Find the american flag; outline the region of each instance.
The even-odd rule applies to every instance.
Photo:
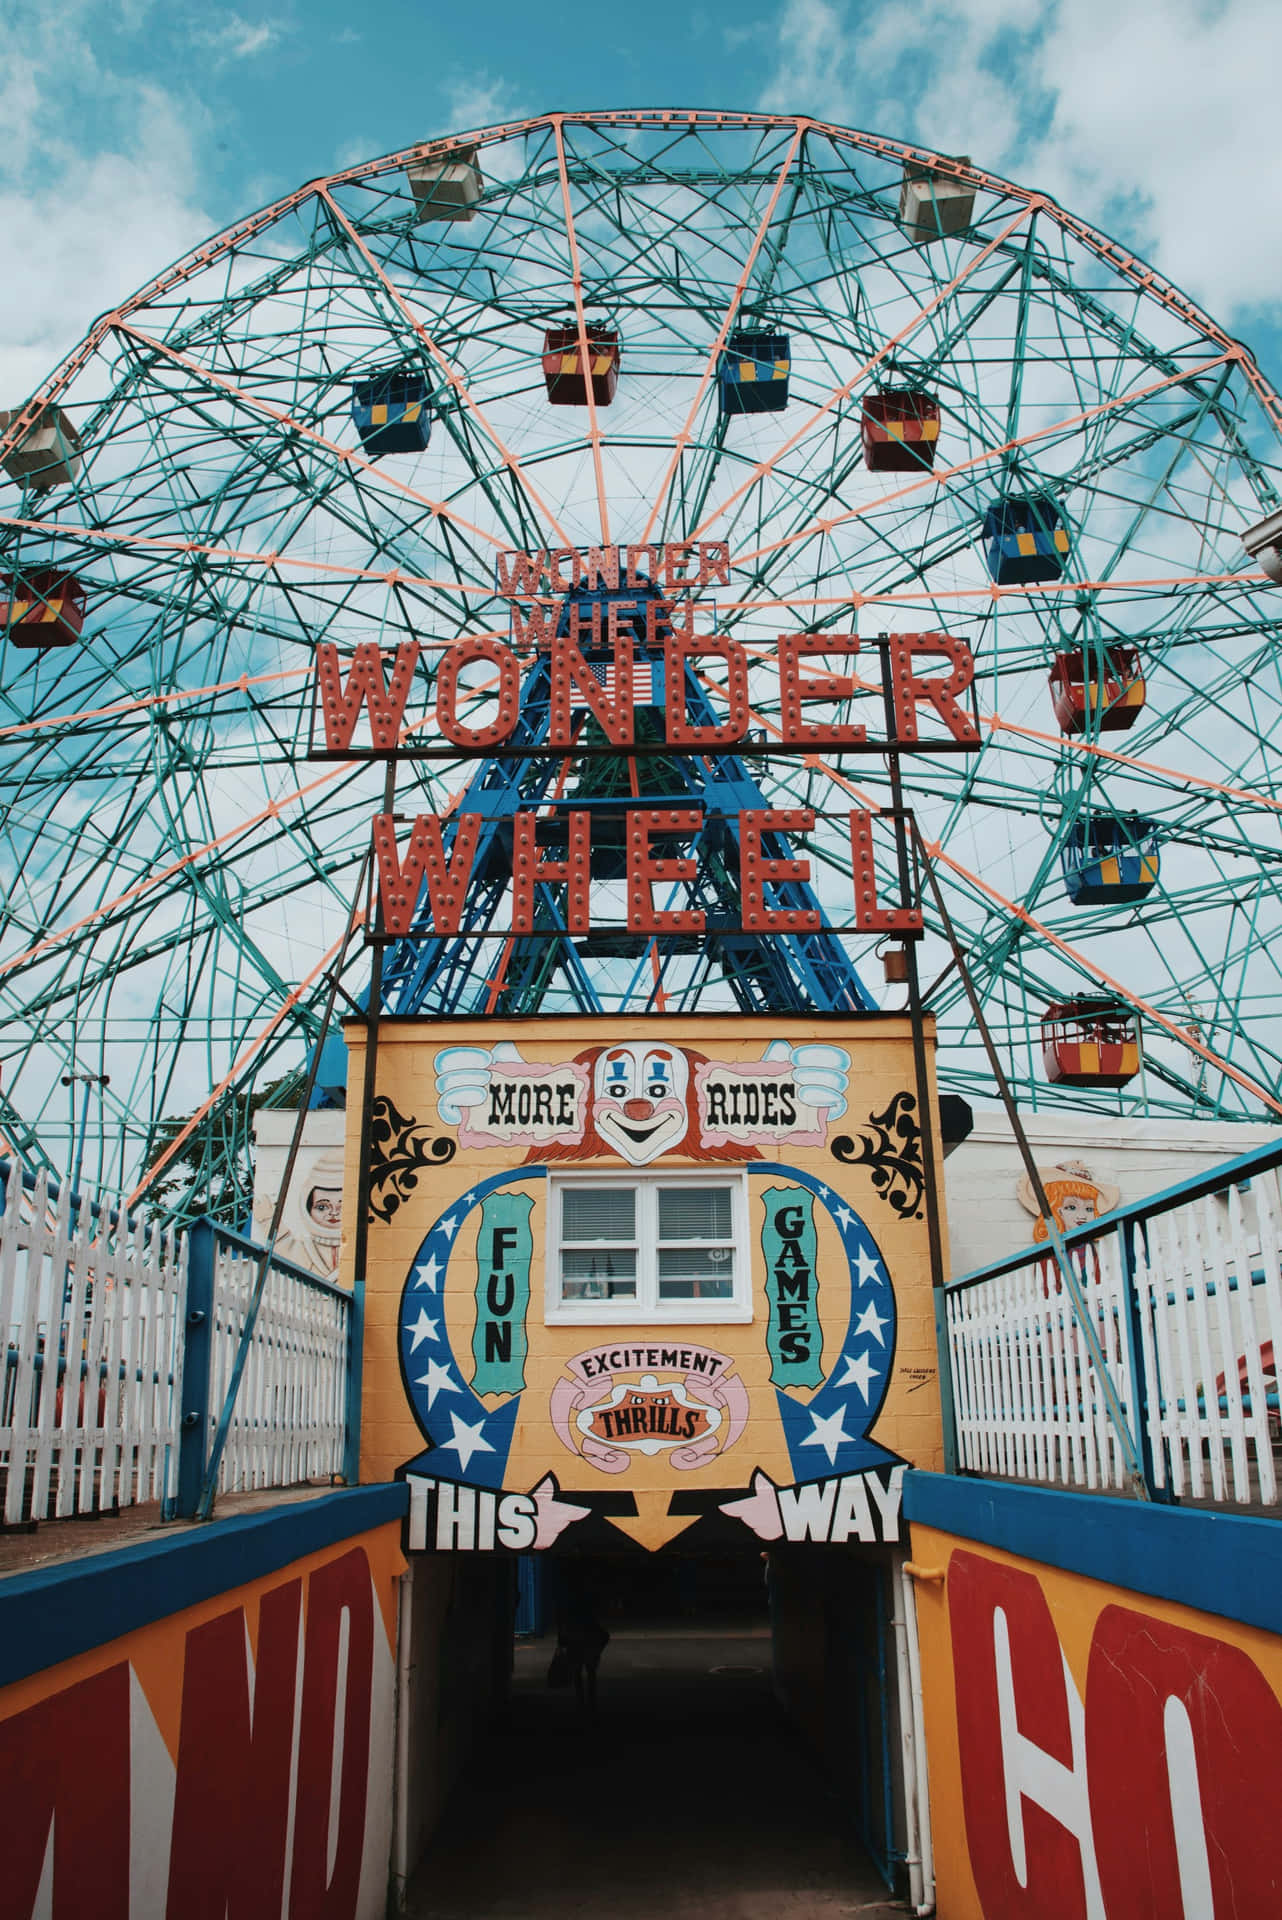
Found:
[[[634,657],[632,673],[632,697],[634,706],[653,705],[659,698],[653,665],[646,660]],[[619,698],[615,662],[611,661],[587,661],[589,670],[611,700]],[[571,706],[586,706],[586,701],[576,685],[572,692]]]

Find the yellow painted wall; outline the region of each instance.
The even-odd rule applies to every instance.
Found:
[[[362,1479],[385,1479],[412,1461],[418,1474],[535,1499],[538,1541],[523,1538],[523,1508],[478,1512],[478,1545],[549,1546],[589,1516],[655,1548],[695,1524],[702,1495],[748,1502],[742,1514],[724,1516],[745,1540],[805,1536],[805,1512],[775,1489],[815,1486],[810,1538],[896,1538],[866,1524],[880,1513],[873,1487],[832,1490],[830,1483],[877,1468],[886,1498],[895,1459],[937,1468],[942,1447],[925,1204],[892,1204],[908,1190],[888,1160],[906,1144],[892,1124],[905,1116],[911,1148],[913,1069],[908,1021],[879,1015],[837,1022],[638,1016],[614,1019],[542,1017],[527,1021],[384,1021],[380,1032],[374,1136],[375,1181],[367,1263]],[[545,1239],[549,1184],[542,1171],[649,1176],[667,1170],[748,1166],[752,1320],[642,1326],[611,1317],[594,1326],[544,1324]],[[601,1393],[702,1391],[690,1357],[697,1351],[716,1356],[718,1440],[696,1466],[680,1467],[677,1445],[612,1450],[625,1464],[609,1472],[579,1450],[577,1418],[594,1394],[567,1364],[586,1353],[622,1355],[641,1357],[601,1376]],[[482,1184],[516,1174],[504,1191],[529,1196],[532,1252],[523,1390],[472,1395]],[[815,1224],[822,1383],[789,1391],[792,1445],[772,1379],[762,1235],[766,1189],[797,1185]],[[664,1136],[630,1147],[640,1165],[618,1152],[621,1104],[604,1093],[602,1055],[631,1047],[625,1070],[636,1074],[655,1051],[670,1056],[669,1072],[688,1077],[685,1111],[662,1119],[642,1094],[633,1103]],[[552,1140],[487,1134],[486,1088],[560,1069],[558,1116],[568,1112],[570,1063],[578,1063],[575,1124]],[[706,1161],[709,1106],[694,1091],[723,1062],[722,1086],[789,1082],[795,1125],[719,1138],[726,1158]],[[362,1112],[357,1097],[349,1104],[345,1191],[356,1194]],[[363,1087],[364,1028],[351,1022],[349,1089]],[[858,1310],[872,1319],[852,1340],[851,1261],[864,1248]],[[829,1090],[834,1049],[845,1112],[802,1098]],[[845,1164],[832,1150],[844,1137],[853,1151],[885,1149],[876,1163]],[[558,1434],[552,1413],[558,1395],[578,1395]],[[461,1082],[474,1105],[451,1107],[449,1095]],[[869,1442],[856,1446],[867,1410],[875,1408]],[[875,1270],[865,1231],[886,1266]],[[896,1327],[885,1317],[888,1282]],[[421,1459],[429,1433],[437,1456]]]

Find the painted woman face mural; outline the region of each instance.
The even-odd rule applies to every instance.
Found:
[[[1117,1185],[1097,1178],[1089,1166],[1073,1159],[1039,1171],[1058,1231],[1066,1234],[1086,1225],[1110,1211],[1119,1203],[1120,1191]],[[1048,1240],[1048,1232],[1029,1178],[1024,1174],[1017,1185],[1017,1196],[1021,1204],[1036,1217],[1033,1232],[1034,1243]]]

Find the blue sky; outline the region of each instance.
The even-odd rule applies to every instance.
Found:
[[[1145,253],[1255,347],[1268,373],[1282,381],[1282,172],[1276,158],[1276,76],[1282,69],[1282,9],[1275,0],[1064,0],[1038,8],[1007,0],[743,0],[733,8],[652,0],[632,10],[576,0],[541,7],[491,0],[485,6],[293,0],[229,7],[176,0],[6,0],[0,33],[0,404],[27,392],[94,315],[208,232],[318,174],[440,133],[558,107],[683,105],[753,107],[806,113],[972,155],[977,163],[1044,190]]]

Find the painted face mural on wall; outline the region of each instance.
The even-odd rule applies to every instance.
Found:
[[[450,1550],[609,1549],[621,1531],[651,1551],[695,1527],[705,1545],[756,1540],[896,1540],[902,1457],[872,1437],[894,1373],[898,1312],[889,1267],[870,1225],[850,1201],[852,1142],[833,1131],[847,1109],[851,1056],[826,1040],[772,1041],[754,1055],[740,1043],[719,1059],[659,1035],[533,1060],[513,1043],[445,1045],[432,1054],[438,1121],[455,1132],[445,1201],[421,1241],[400,1294],[401,1379],[426,1449],[401,1466],[412,1492],[410,1546]],[[921,1235],[883,1203],[891,1233]]]
[[[1097,1177],[1090,1167],[1079,1160],[1071,1160],[1038,1170],[1059,1232],[1066,1234],[1087,1225],[1113,1209],[1120,1199],[1120,1189],[1115,1183]],[[1033,1241],[1040,1242],[1048,1239],[1048,1231],[1029,1178],[1026,1173],[1019,1180],[1016,1191],[1020,1202],[1035,1218]]]
[[[689,1063],[684,1051],[670,1047],[625,1045],[604,1049],[595,1061],[591,1118],[599,1137],[632,1165],[646,1165],[684,1138],[692,1120],[688,1107]]]

